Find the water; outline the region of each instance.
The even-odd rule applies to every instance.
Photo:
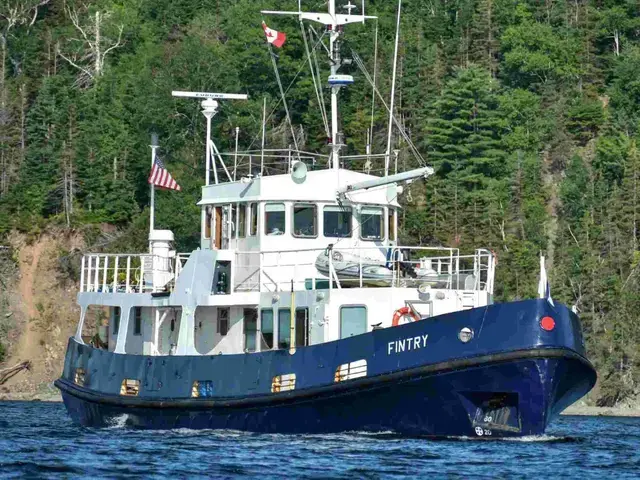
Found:
[[[61,403],[0,402],[0,478],[138,478],[234,478],[238,477],[283,478],[475,478],[577,478],[583,479],[609,477],[619,479],[640,477],[640,418],[562,417],[551,426],[546,436],[509,440],[448,439],[436,440],[402,437],[390,433],[376,434],[355,433],[328,435],[300,435],[294,436],[255,434],[229,431],[136,431],[117,424],[102,430],[79,427],[71,423]]]

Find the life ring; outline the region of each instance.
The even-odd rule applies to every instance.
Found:
[[[420,317],[411,309],[407,305],[395,311],[392,321],[392,326],[398,326],[401,318],[408,316],[412,318],[412,321],[419,321]]]

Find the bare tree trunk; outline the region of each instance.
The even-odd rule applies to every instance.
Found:
[[[73,214],[73,204],[74,200],[73,187],[74,182],[73,171],[73,163],[72,158],[70,155],[69,162],[69,210],[70,214]]]
[[[63,165],[62,164],[63,172],[63,200],[66,222],[68,229],[70,226],[69,206],[68,191],[68,182],[67,167],[66,154],[62,159]],[[66,142],[63,142],[63,150],[66,146]]]
[[[101,75],[102,66],[101,63],[101,44],[100,46],[101,38],[101,24],[100,13],[98,10],[95,14],[95,57],[94,68],[95,76],[98,77]]]
[[[26,151],[26,102],[27,104],[26,86],[24,82],[23,82],[20,88],[20,113],[21,135],[20,141],[21,155],[21,161],[23,161],[25,157]]]

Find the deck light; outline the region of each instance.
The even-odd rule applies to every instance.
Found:
[[[555,327],[555,321],[552,317],[546,316],[540,320],[540,326],[543,330],[548,331],[552,331]]]

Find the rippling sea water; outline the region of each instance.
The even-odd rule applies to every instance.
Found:
[[[0,478],[7,478],[232,478],[243,477],[278,478],[530,478],[640,478],[640,418],[562,417],[549,427],[547,435],[514,440],[442,439],[409,438],[392,434],[351,433],[330,435],[298,435],[294,436],[255,434],[230,431],[148,431],[132,430],[119,425],[106,429],[83,428],[72,424],[61,403],[0,402]]]

